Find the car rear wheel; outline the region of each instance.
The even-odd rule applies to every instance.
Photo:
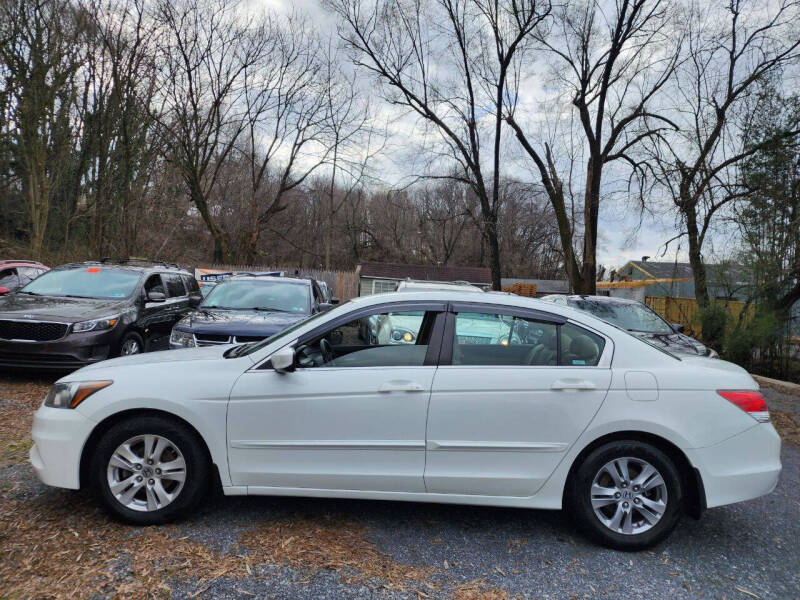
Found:
[[[613,441],[592,451],[577,468],[568,482],[567,509],[573,513],[583,530],[591,537],[604,545],[621,550],[640,550],[653,545],[667,537],[677,523],[681,512],[682,493],[680,475],[672,460],[658,448],[642,441]]]
[[[126,356],[138,354],[144,352],[144,343],[142,338],[138,333],[131,331],[124,335],[120,343],[119,356]]]
[[[149,415],[115,424],[99,441],[91,466],[92,476],[104,505],[111,514],[126,521],[142,525],[168,522],[186,514],[201,500],[208,486],[210,469],[204,448],[196,436],[185,427],[168,419]]]

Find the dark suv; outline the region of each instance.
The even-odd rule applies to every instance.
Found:
[[[0,366],[74,369],[115,356],[135,354],[148,350],[153,339],[167,336],[173,324],[198,305],[202,299],[198,284],[191,274],[175,265],[132,259],[104,259],[103,261],[68,264],[50,270],[12,294],[0,297]]]
[[[247,274],[228,277],[218,283],[203,301],[198,310],[191,313],[174,326],[170,339],[170,349],[223,344],[256,342],[275,334],[313,314],[329,309],[338,299],[326,300],[317,281],[310,278],[294,278],[270,275]]]

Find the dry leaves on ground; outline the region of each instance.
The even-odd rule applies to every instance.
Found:
[[[30,434],[33,414],[41,403],[51,384],[49,380],[43,379],[28,381],[17,381],[4,378],[0,378],[0,410],[2,410],[2,419],[0,419],[0,461],[16,463],[26,460],[31,443]]]
[[[88,598],[97,594],[134,599],[167,596],[170,590],[164,582],[171,578],[201,582],[222,575],[244,575],[244,567],[240,559],[212,551],[200,544],[179,536],[175,527],[153,527],[137,529],[109,521],[94,503],[69,492],[54,492],[46,497],[20,501],[0,496],[0,586],[10,598],[41,599]]]
[[[510,600],[509,593],[498,587],[491,586],[483,580],[475,580],[456,585],[452,588],[451,595],[451,600]]]
[[[309,517],[300,517],[287,521],[267,523],[243,534],[241,540],[254,560],[258,558],[267,563],[276,563],[295,568],[325,569],[343,571],[342,578],[347,583],[362,583],[371,579],[379,579],[387,582],[386,587],[393,589],[405,589],[408,584],[427,581],[434,569],[416,567],[397,563],[365,538],[366,527],[356,522],[336,517],[324,516]]]
[[[800,420],[790,413],[771,409],[770,414],[773,424],[778,431],[784,443],[787,443],[800,446]]]

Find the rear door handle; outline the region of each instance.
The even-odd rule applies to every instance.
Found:
[[[405,380],[393,380],[381,385],[378,389],[378,393],[407,392],[420,392],[424,390],[423,386],[416,382]]]
[[[555,391],[592,390],[597,389],[597,385],[590,381],[575,379],[564,379],[560,380],[553,382],[550,389]]]

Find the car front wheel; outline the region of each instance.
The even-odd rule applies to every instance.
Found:
[[[138,354],[144,352],[144,343],[142,337],[137,333],[133,331],[128,331],[123,337],[120,343],[119,354],[121,356],[126,356]]]
[[[592,538],[604,545],[621,550],[640,550],[656,544],[668,536],[677,523],[681,512],[682,493],[680,475],[673,461],[659,449],[647,443],[632,440],[610,442],[592,451],[577,468],[568,484],[567,509],[573,513],[582,529]]]
[[[196,436],[185,427],[168,419],[156,416],[147,416],[118,423],[102,436],[98,444],[91,466],[94,481],[104,505],[112,515],[135,524],[144,525],[168,522],[185,515],[201,500],[208,486],[210,469],[204,449]]]

